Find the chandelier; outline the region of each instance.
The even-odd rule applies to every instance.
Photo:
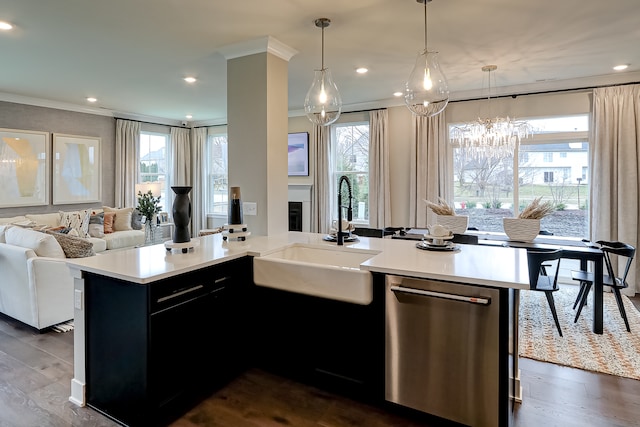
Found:
[[[321,70],[315,70],[314,79],[307,93],[304,103],[305,113],[311,122],[317,125],[324,126],[328,126],[337,120],[341,114],[342,102],[340,94],[336,85],[333,80],[329,69],[324,66],[324,29],[329,26],[331,21],[327,18],[319,18],[314,21],[316,27],[321,28],[322,32],[321,61]]]
[[[460,147],[467,156],[477,159],[482,158],[492,158],[501,159],[512,155],[522,139],[531,135],[533,129],[528,122],[517,120],[508,116],[504,117],[497,117],[490,118],[479,118],[475,120],[452,128],[450,142]],[[487,101],[489,112],[491,114],[491,73],[497,69],[496,65],[482,66],[482,71],[490,73],[488,79],[489,95]]]
[[[405,93],[404,98],[406,106],[416,115],[429,117],[437,115],[444,110],[449,101],[449,92],[447,80],[440,67],[438,60],[437,52],[429,52],[427,48],[427,3],[432,0],[415,0],[424,5],[424,50],[418,55],[413,69],[405,85]]]

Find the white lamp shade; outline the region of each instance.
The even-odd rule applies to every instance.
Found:
[[[136,194],[141,193],[146,194],[150,191],[153,196],[156,197],[160,196],[162,187],[162,183],[157,181],[153,182],[149,182],[139,183],[135,185]]]

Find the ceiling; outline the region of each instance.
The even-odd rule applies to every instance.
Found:
[[[344,111],[402,104],[392,93],[402,90],[418,52],[424,47],[424,7],[415,0],[261,0],[230,1],[226,0],[3,0],[0,19],[14,23],[14,30],[0,33],[0,100],[99,112],[121,116],[136,116],[161,122],[184,121],[187,114],[193,114],[192,123],[226,123],[226,61],[220,50],[230,45],[269,36],[299,52],[289,62],[289,115],[302,112],[304,98],[313,77],[313,70],[320,68],[321,30],[314,26],[314,19],[325,16],[333,22],[325,31],[325,65],[330,69],[343,98]],[[526,93],[640,81],[640,0],[585,1],[581,0],[434,0],[428,4],[428,49],[437,51],[454,100],[487,96],[487,82],[481,66],[496,63],[494,95]],[[613,65],[630,64],[626,71],[614,72]],[[355,74],[356,67],[369,67],[367,75]],[[192,74],[198,81],[189,85],[182,79]],[[99,100],[91,105],[85,99],[91,95]]]

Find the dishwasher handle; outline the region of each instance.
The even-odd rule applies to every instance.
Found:
[[[483,305],[488,306],[492,300],[489,298],[475,297],[465,296],[433,291],[411,288],[400,286],[395,285],[390,287],[390,291],[423,296],[428,297],[432,297],[469,303]]]

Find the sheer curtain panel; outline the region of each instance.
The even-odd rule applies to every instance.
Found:
[[[137,195],[135,192],[135,185],[138,179],[138,166],[140,134],[141,126],[140,122],[116,119],[115,176],[115,207],[137,207]]]
[[[206,174],[207,170],[206,163],[208,160],[206,147],[208,135],[208,128],[196,128],[191,130],[192,152],[191,158],[194,159],[192,170],[193,176],[192,183],[193,188],[191,192],[192,213],[191,228],[192,236],[197,236],[201,229],[206,229],[206,200],[209,190],[206,185],[207,181]]]
[[[370,111],[370,137],[369,160],[369,223],[371,228],[383,228],[391,223],[390,185],[389,166],[389,141],[388,112],[385,108],[384,110]]]
[[[593,108],[591,132],[592,153],[590,168],[591,174],[590,181],[592,206],[591,211],[591,240],[618,240],[638,248],[639,239],[640,185],[639,173],[640,161],[640,84],[595,89],[593,93]],[[636,279],[640,277],[639,262],[634,260],[628,279],[629,287],[623,292],[632,295],[640,290]],[[618,273],[625,267],[618,265]]]
[[[452,152],[447,139],[447,127],[444,114],[439,114],[433,117],[413,116],[413,125],[412,129],[413,141],[411,152],[410,192],[410,222],[413,227],[423,228],[430,224],[435,223],[435,216],[426,206],[424,200],[436,201],[440,197],[452,201],[452,183],[453,179],[451,171],[452,157]]]
[[[313,126],[312,142],[314,149],[315,166],[314,170],[312,206],[312,220],[311,231],[318,233],[328,233],[331,217],[331,202],[332,187],[330,177],[331,169],[330,164],[331,160],[330,139],[329,134],[330,128],[316,125]]]

